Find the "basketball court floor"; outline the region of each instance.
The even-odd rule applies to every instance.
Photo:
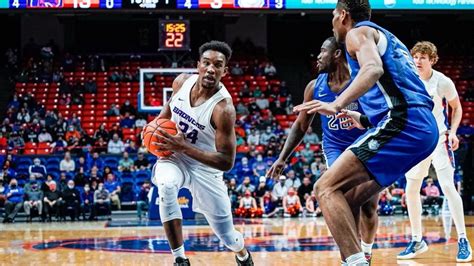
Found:
[[[163,229],[158,221],[115,220],[113,221],[85,222],[28,223],[0,224],[0,265],[155,265],[171,266],[173,260],[169,250]],[[331,237],[323,218],[274,218],[270,219],[235,220],[236,227],[245,235],[247,246],[251,251],[256,265],[340,265],[337,247]],[[396,256],[410,239],[410,231],[408,217],[394,216],[381,218],[374,253],[373,265],[471,265],[471,263],[456,264],[455,257],[457,251],[456,232],[450,216],[424,217],[424,235],[431,249],[418,259],[407,261],[397,261]],[[211,232],[204,220],[185,221],[184,229],[187,254],[190,258],[192,265],[235,265],[234,255],[225,248]],[[469,238],[474,241],[474,216],[467,216],[466,223]]]

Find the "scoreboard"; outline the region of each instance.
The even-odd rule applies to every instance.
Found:
[[[332,9],[336,6],[337,0],[0,0],[0,9],[102,9],[159,9],[168,10],[179,9],[183,10],[202,9],[212,9],[216,10],[221,9],[227,10],[242,9],[279,10],[285,9],[292,10],[309,10]],[[371,5],[374,10],[469,10],[474,11],[474,0],[371,0]]]
[[[159,51],[176,51],[181,50],[183,51],[190,50],[190,25],[188,20],[159,20]]]

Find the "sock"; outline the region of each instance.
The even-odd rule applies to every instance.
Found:
[[[239,261],[243,261],[242,262],[247,260],[249,257],[249,253],[247,250],[246,255],[245,255],[242,257],[238,255],[240,254],[236,254],[237,257]]]
[[[175,259],[179,257],[186,259],[184,258],[186,258],[185,253],[184,245],[181,246],[176,249],[172,249],[171,251]]]
[[[362,250],[365,254],[372,254],[372,249],[373,243],[368,244],[361,240],[361,244]]]
[[[349,265],[354,265],[360,263],[365,263],[367,262],[365,256],[364,252],[359,252],[361,253],[357,253],[350,256],[346,259],[346,263]]]
[[[419,242],[422,240],[422,236],[420,235],[412,235],[412,241]]]
[[[459,233],[458,236],[458,240],[463,238],[467,239],[466,233],[464,231],[463,233]]]

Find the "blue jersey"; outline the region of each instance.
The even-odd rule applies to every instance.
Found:
[[[323,138],[322,140],[325,153],[332,149],[336,149],[340,151],[344,151],[348,147],[353,144],[355,140],[361,136],[366,131],[358,129],[347,130],[347,128],[341,124],[344,120],[336,118],[336,115],[321,115],[321,123],[323,134]],[[319,100],[323,102],[333,102],[339,94],[332,92],[328,84],[328,73],[321,73],[316,80],[313,95],[313,99]],[[345,108],[347,109],[356,111],[363,113],[362,109],[358,102],[354,102]]]
[[[364,94],[359,100],[359,102],[372,124],[376,126],[390,110],[394,110],[401,114],[406,114],[405,110],[411,107],[426,107],[432,110],[434,104],[425,87],[418,75],[413,59],[408,49],[398,38],[388,31],[381,27],[369,21],[364,21],[356,24],[355,27],[368,26],[378,30],[387,37],[387,44],[386,51],[381,57],[383,63],[384,73],[377,83]],[[346,52],[346,56],[351,70],[352,79],[356,76],[360,69],[360,65]]]

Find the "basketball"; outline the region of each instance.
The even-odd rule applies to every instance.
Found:
[[[161,142],[155,134],[161,135],[160,131],[157,129],[161,129],[172,135],[177,135],[176,124],[172,121],[165,118],[156,118],[149,123],[143,128],[142,135],[142,140],[144,145],[149,152],[159,157],[167,157],[174,153],[172,151],[164,150],[160,150],[158,146],[153,142]]]

